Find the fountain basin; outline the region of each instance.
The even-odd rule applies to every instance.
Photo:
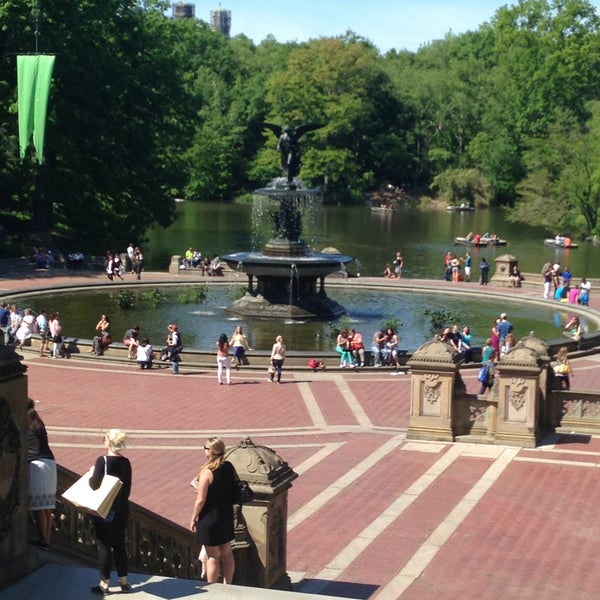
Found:
[[[345,265],[353,261],[352,257],[339,254],[312,253],[293,256],[273,253],[255,252],[239,252],[231,254],[222,257],[231,269],[235,271],[241,271],[253,276],[274,276],[287,278],[298,277],[324,277],[338,270],[345,271]]]
[[[293,256],[287,255],[268,254],[261,252],[239,252],[222,257],[232,269],[245,272],[248,277],[248,286],[246,294],[226,308],[226,312],[238,315],[262,319],[327,320],[337,319],[345,313],[345,308],[327,296],[324,287],[325,277],[338,270],[345,273],[345,265],[352,261],[353,257],[337,254],[313,253],[307,250],[304,255]]]

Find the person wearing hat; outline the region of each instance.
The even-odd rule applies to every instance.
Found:
[[[107,595],[109,591],[110,576],[113,556],[122,592],[130,592],[132,588],[128,581],[127,551],[125,543],[126,532],[129,516],[129,498],[132,480],[132,468],[129,460],[120,454],[125,448],[126,434],[118,429],[110,429],[105,433],[103,442],[107,453],[97,458],[89,482],[91,488],[95,490],[100,487],[105,474],[117,476],[123,484],[106,519],[94,517],[93,522],[95,528],[99,562],[100,580],[99,584],[91,588],[92,593],[100,595]]]
[[[513,327],[512,322],[508,321],[506,312],[500,315],[500,321],[497,326],[497,330],[500,344],[501,347],[504,342],[506,337],[509,333],[513,332]]]

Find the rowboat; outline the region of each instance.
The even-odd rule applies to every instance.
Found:
[[[372,212],[381,213],[390,213],[395,212],[395,208],[392,206],[371,206],[371,210]]]
[[[468,246],[479,247],[502,246],[507,246],[507,241],[503,239],[499,238],[482,238],[477,242],[473,239],[469,239],[465,237],[455,237],[455,244],[459,245]]]
[[[455,211],[464,212],[473,211],[475,210],[474,206],[463,204],[461,205],[448,205],[446,208],[447,211]]]
[[[562,241],[558,241],[554,238],[548,238],[543,241],[545,245],[554,247],[558,248],[573,249],[578,248],[578,244],[573,242],[568,238],[566,238]]]

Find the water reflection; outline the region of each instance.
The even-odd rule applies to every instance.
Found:
[[[365,207],[327,207],[321,209],[316,220],[305,233],[306,240],[316,251],[328,246],[334,246],[343,253],[358,258],[363,276],[376,276],[382,274],[385,264],[391,261],[398,250],[402,251],[405,264],[403,277],[443,279],[443,258],[448,250],[463,256],[467,248],[454,245],[454,238],[472,232],[495,232],[510,243],[505,248],[473,249],[474,275],[478,275],[478,264],[482,255],[493,265],[494,258],[506,253],[517,256],[522,271],[538,273],[545,262],[558,260],[563,265],[569,264],[576,281],[583,276],[597,278],[600,270],[600,247],[583,241],[575,250],[563,250],[545,246],[544,239],[555,233],[526,225],[508,223],[503,209],[478,210],[471,212],[423,211],[416,209],[401,209],[392,213],[374,213]],[[204,203],[183,203],[177,205],[178,220],[168,229],[157,229],[150,232],[145,254],[149,266],[166,269],[172,254],[182,254],[188,246],[197,247],[205,254],[221,254],[260,249],[271,226],[268,215],[254,207],[255,217],[262,214],[262,218],[253,219],[253,205]]]

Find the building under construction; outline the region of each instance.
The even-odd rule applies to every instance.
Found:
[[[172,3],[172,17],[180,19],[185,18],[193,18],[195,15],[195,4],[179,1],[181,2]]]
[[[231,11],[223,9],[219,3],[219,8],[210,12],[210,30],[219,32],[228,38],[230,37],[231,19]]]

